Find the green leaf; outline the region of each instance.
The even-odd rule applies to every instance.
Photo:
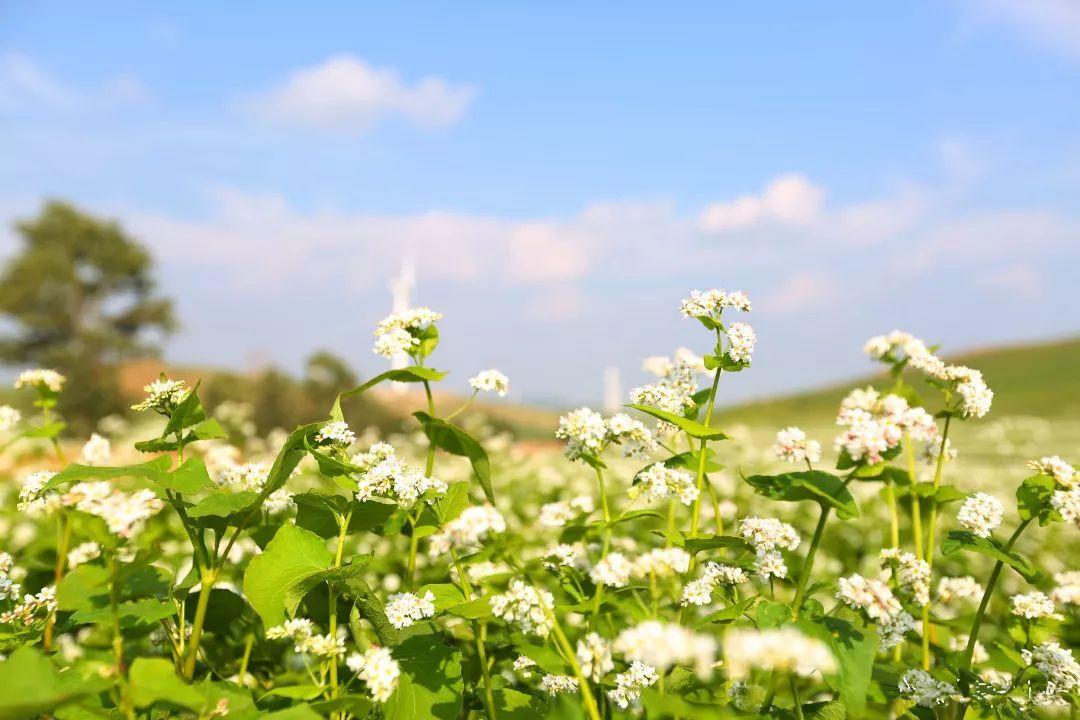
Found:
[[[122,466],[103,467],[72,464],[52,477],[42,488],[42,492],[59,488],[69,483],[90,480],[108,480],[126,477],[130,477],[154,481],[168,472],[171,463],[167,456],[161,456],[141,464]]]
[[[479,619],[490,617],[492,613],[489,596],[486,595],[454,606],[447,610],[448,614],[468,619]]]
[[[492,490],[490,464],[487,454],[481,445],[465,431],[457,426],[423,412],[418,411],[412,414],[421,422],[425,434],[433,445],[451,454],[468,458],[475,474],[489,502],[494,503],[494,495]]]
[[[350,612],[350,623],[354,637],[358,638],[364,635],[359,625],[361,619],[367,620],[372,627],[380,644],[387,646],[394,646],[398,644],[399,639],[397,631],[389,621],[386,615],[384,605],[380,598],[374,593],[363,579],[357,576],[349,579],[347,583],[348,592],[353,597],[354,605]]]
[[[324,540],[315,534],[291,524],[284,524],[277,532],[263,553],[252,558],[245,572],[243,581],[244,595],[267,626],[277,625],[285,620],[285,611],[294,612],[299,599],[287,597],[289,587],[308,576],[327,569],[333,562],[333,555],[327,548]]]
[[[259,493],[252,491],[243,491],[233,492],[225,490],[217,490],[201,500],[188,510],[188,515],[193,518],[213,517],[226,518],[252,506],[259,498]]]
[[[261,491],[262,496],[266,497],[283,486],[306,452],[305,448],[311,439],[326,423],[318,422],[298,427],[288,437],[277,455]]]
[[[1016,492],[1019,513],[1022,520],[1029,520],[1033,518],[1038,518],[1040,525],[1044,526],[1060,518],[1060,516],[1050,503],[1056,487],[1055,479],[1047,475],[1037,475],[1025,479]]]
[[[84,680],[72,672],[60,673],[49,659],[33,647],[25,646],[17,649],[5,660],[0,663],[0,686],[5,690],[0,696],[0,720],[24,720],[28,718],[40,717],[62,706],[103,689],[104,682]]]
[[[669,423],[675,425],[692,437],[707,440],[721,440],[730,437],[721,431],[684,417],[646,405],[633,403],[626,406],[640,411]]]
[[[53,421],[26,430],[22,433],[22,437],[33,439],[49,439],[57,437],[68,425],[61,421]]]
[[[858,717],[866,712],[867,694],[870,687],[874,662],[878,647],[878,633],[871,627],[858,628],[846,620],[826,616],[816,620],[802,620],[795,624],[802,632],[828,643],[838,664],[837,685],[840,696],[852,716]]]
[[[294,685],[277,687],[268,691],[263,697],[273,696],[304,700],[311,700],[320,696],[325,691],[320,686],[307,684],[308,685]]]
[[[171,603],[149,598],[119,603],[117,609],[121,626],[125,628],[153,625],[176,614],[176,609]],[[112,609],[106,606],[90,610],[79,610],[72,616],[71,621],[77,624],[106,624],[112,621],[113,613]]]
[[[830,702],[806,704],[802,706],[804,716],[805,720],[844,720],[847,716],[847,709],[843,702],[837,701],[830,701]]]
[[[413,383],[427,381],[438,381],[449,373],[430,368],[413,366],[399,369],[394,369],[381,373],[359,386],[338,395],[331,409],[331,418],[337,420],[344,420],[340,404],[343,399],[359,395],[383,381],[391,381],[407,383]]]
[[[427,592],[431,592],[433,596],[433,602],[436,612],[441,612],[465,602],[465,599],[460,590],[452,584],[446,583],[424,585],[414,592],[422,598]]]
[[[494,691],[494,700],[498,713],[497,718],[508,720],[542,720],[550,716],[548,714],[550,702],[546,699],[508,688],[501,688]]]
[[[444,525],[457,517],[469,506],[468,483],[461,480],[450,485],[444,495],[436,500],[434,505],[435,513],[440,525]]]
[[[1014,569],[1029,582],[1036,583],[1041,579],[1042,573],[1025,558],[1014,551],[1005,549],[1001,542],[994,538],[982,538],[969,531],[950,531],[942,544],[942,552],[946,555],[951,555],[964,550],[976,552],[1001,562]]]
[[[194,457],[186,460],[175,470],[160,477],[154,477],[150,479],[162,488],[182,493],[193,493],[216,486],[211,479],[201,458]]]
[[[826,472],[813,470],[772,475],[755,475],[743,478],[760,495],[774,500],[795,502],[805,500],[812,500],[820,505],[835,508],[840,519],[849,519],[858,515],[859,511],[854,499],[844,483],[839,477]]]
[[[206,416],[197,393],[199,385],[198,382],[195,387],[191,388],[176,406],[171,415],[162,434],[162,438],[186,429],[204,420]]]
[[[456,720],[462,709],[463,684],[461,674],[461,652],[440,643],[430,636],[413,636],[394,649],[393,653],[402,670],[397,689],[385,705],[384,714],[386,720],[415,720],[433,718],[440,720]]]
[[[791,617],[791,610],[787,605],[768,600],[761,600],[757,606],[755,613],[757,624],[759,628],[778,628],[789,621]]]
[[[183,707],[198,712],[207,704],[207,698],[194,687],[185,683],[176,675],[173,663],[161,658],[153,658],[139,657],[134,660],[130,669],[130,691],[132,702],[140,708],[162,702]]]
[[[692,555],[696,554],[703,551],[717,549],[727,549],[750,550],[751,546],[742,538],[733,536],[713,536],[694,538],[686,538],[682,543],[682,548]]]

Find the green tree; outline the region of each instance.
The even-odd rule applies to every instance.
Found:
[[[22,243],[0,273],[0,314],[7,320],[0,341],[0,359],[10,364],[31,365],[55,368],[70,378],[59,403],[65,417],[83,432],[99,417],[125,409],[117,384],[117,363],[126,358],[157,353],[161,339],[175,327],[171,301],[156,295],[152,273],[153,259],[144,247],[113,221],[95,217],[61,201],[47,201],[37,217],[15,224]]]

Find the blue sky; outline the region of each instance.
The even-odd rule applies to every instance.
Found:
[[[1080,296],[1075,290],[1080,239],[1080,10],[1071,0],[960,0],[893,4],[847,2],[726,4],[358,3],[106,3],[9,2],[0,7],[0,216],[6,227],[53,195],[119,219],[154,250],[163,287],[177,298],[184,327],[167,348],[171,359],[243,366],[271,360],[294,369],[312,349],[330,347],[368,374],[384,366],[370,351],[370,330],[389,307],[386,283],[405,257],[417,263],[420,301],[446,312],[440,363],[460,378],[492,365],[509,373],[518,398],[595,401],[604,365],[620,365],[629,386],[639,379],[640,359],[686,345],[704,351],[708,338],[677,314],[678,300],[692,287],[742,288],[751,294],[760,342],[754,369],[731,380],[726,397],[737,398],[810,385],[867,369],[859,349],[866,336],[901,326],[949,349],[1075,333]],[[18,241],[5,229],[0,252],[9,253]]]

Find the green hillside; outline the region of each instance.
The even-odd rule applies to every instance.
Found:
[[[965,364],[981,370],[995,395],[992,416],[1032,415],[1050,419],[1080,419],[1080,337],[1066,340],[1002,347],[974,351],[948,357],[948,362]],[[722,422],[737,422],[752,425],[808,425],[825,421],[834,416],[839,402],[851,388],[870,384],[880,387],[886,387],[889,381],[882,376],[867,375],[835,386],[723,408],[718,415]],[[914,373],[908,380],[921,391],[925,386]]]

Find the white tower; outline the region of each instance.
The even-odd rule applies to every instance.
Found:
[[[603,372],[603,406],[605,413],[610,414],[616,413],[620,410],[623,403],[621,378],[618,366],[607,366]]]
[[[409,260],[403,260],[399,275],[390,281],[389,286],[392,297],[392,312],[396,313],[401,312],[409,308],[412,302],[412,294],[415,287],[415,273],[413,263]],[[408,356],[400,352],[392,357],[392,368],[397,369],[405,368],[408,363]],[[391,388],[397,394],[403,394],[407,389],[405,383],[393,382]]]

